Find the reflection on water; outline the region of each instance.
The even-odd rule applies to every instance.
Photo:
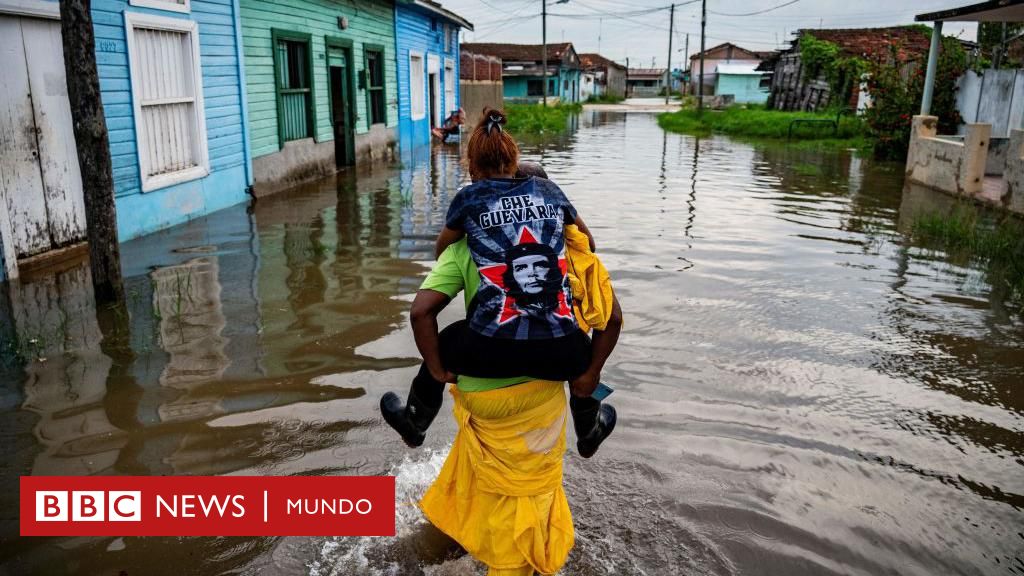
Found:
[[[626,331],[604,378],[615,385],[621,424],[594,461],[567,456],[566,482],[579,534],[565,574],[975,574],[1024,572],[1024,456],[1020,384],[1024,379],[1024,325],[982,267],[907,241],[914,213],[952,209],[947,198],[925,190],[902,190],[902,167],[850,156],[741,144],[722,137],[698,139],[663,133],[648,114],[583,113],[565,136],[524,142],[524,157],[542,162],[592,227],[627,315]],[[0,496],[0,572],[11,573],[283,574],[464,573],[478,568],[427,527],[411,503],[436,474],[455,427],[447,413],[432,428],[426,451],[407,451],[380,422],[374,406],[384,389],[405,389],[418,360],[406,317],[409,301],[428,265],[450,198],[467,177],[456,146],[408,152],[400,167],[342,175],[124,244],[129,310],[94,310],[87,267],[79,262],[8,285],[0,296],[0,400],[4,489]],[[16,521],[17,475],[31,474],[387,474],[399,475],[399,537],[391,539],[277,538],[18,539]],[[460,316],[455,304],[443,318]]]

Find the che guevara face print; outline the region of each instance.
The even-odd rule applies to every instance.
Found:
[[[470,311],[470,327],[484,335],[520,339],[538,339],[564,336],[576,328],[567,277],[564,250],[564,224],[575,219],[575,211],[559,188],[545,179],[532,178],[524,180],[485,180],[465,188],[456,197],[449,212],[449,227],[465,229],[470,250],[480,272],[482,283]]]

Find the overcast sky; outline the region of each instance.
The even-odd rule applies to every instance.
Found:
[[[727,41],[753,50],[767,50],[787,45],[793,31],[800,28],[845,28],[878,27],[913,23],[916,14],[976,3],[980,0],[796,0],[707,0],[708,18],[706,34],[707,48]],[[623,64],[628,56],[631,66],[664,66],[668,51],[669,13],[667,9],[644,14],[624,16],[620,14],[668,6],[672,0],[634,0],[627,2],[608,0],[570,0],[560,5],[548,0],[548,42],[572,41],[578,52],[598,52]],[[541,43],[541,0],[440,0],[443,5],[475,24],[475,32],[464,32],[463,42]],[[682,59],[688,32],[690,53],[700,51],[700,0],[690,3],[676,2],[673,66]],[[951,22],[944,25],[944,33],[973,41],[976,37],[976,24]],[[763,11],[782,5],[777,9],[754,15],[733,15]]]

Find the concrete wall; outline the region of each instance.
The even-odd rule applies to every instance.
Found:
[[[1010,210],[1024,214],[1024,130],[1013,129],[1010,135],[1010,143],[1007,154],[1003,177],[1003,190],[1002,199],[1004,203]]]
[[[914,116],[906,166],[906,179],[910,181],[958,195],[974,196],[982,191],[991,126],[986,124],[968,124],[962,143],[937,137],[937,116]]]
[[[311,138],[285,142],[280,152],[258,157],[253,160],[253,167],[256,183],[253,189],[255,197],[264,197],[287,189],[305,182],[336,172],[334,141],[318,142]],[[392,159],[396,158],[397,130],[381,124],[371,126],[369,131],[355,136],[354,143],[357,165]]]
[[[471,130],[479,121],[484,107],[504,108],[504,88],[502,82],[460,80],[460,95],[462,106],[466,113],[466,119],[465,130]]]

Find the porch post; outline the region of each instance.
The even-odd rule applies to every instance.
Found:
[[[925,82],[922,99],[920,115],[929,115],[932,102],[936,72],[938,55],[940,48],[943,21],[937,21],[933,23],[933,29],[928,58]]]

